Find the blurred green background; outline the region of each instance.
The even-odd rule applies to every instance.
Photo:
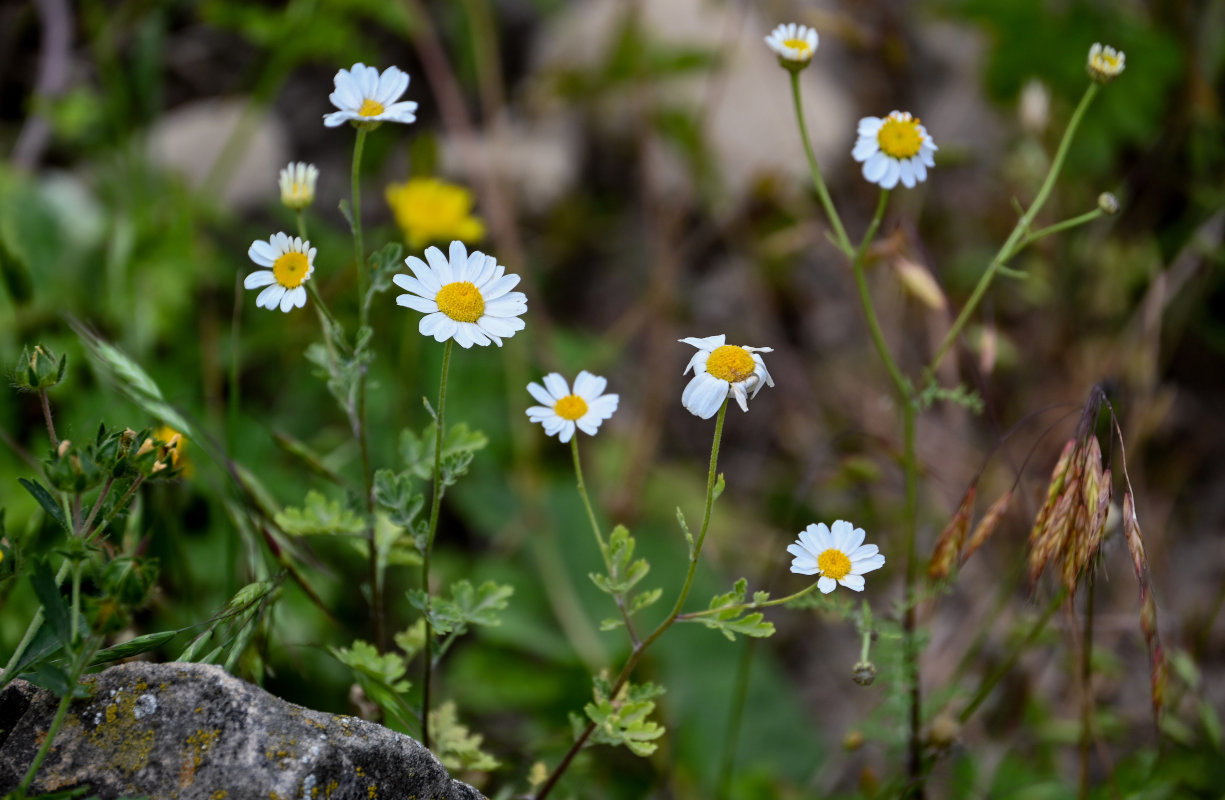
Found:
[[[827,239],[794,126],[786,77],[760,40],[776,22],[794,20],[819,29],[821,49],[801,80],[816,151],[852,237],[863,231],[876,197],[849,157],[856,119],[901,108],[919,115],[941,149],[936,168],[916,191],[897,191],[868,275],[890,341],[911,374],[926,360],[1041,178],[1085,83],[1085,54],[1096,40],[1124,49],[1128,68],[1089,111],[1044,222],[1090,211],[1103,190],[1119,195],[1120,214],[1031,247],[1013,264],[1026,278],[998,280],[944,378],[982,394],[984,413],[940,405],[920,421],[921,547],[924,556],[978,470],[986,503],[1018,481],[1023,499],[948,595],[927,603],[924,678],[931,712],[975,683],[956,669],[976,632],[987,635],[969,674],[983,673],[1036,608],[1011,576],[1055,456],[1092,384],[1103,383],[1121,421],[1167,645],[1179,660],[1160,752],[1150,715],[1146,658],[1126,549],[1108,544],[1098,635],[1102,732],[1115,761],[1112,797],[1221,796],[1218,709],[1225,707],[1225,567],[1219,535],[1225,523],[1222,239],[1225,234],[1225,3],[972,0],[933,2],[744,2],[704,0],[297,0],[288,3],[49,0],[0,6],[0,317],[0,357],[14,363],[25,343],[69,353],[69,380],[52,394],[60,437],[88,438],[98,425],[156,426],[98,373],[66,321],[74,317],[135,358],[211,442],[188,444],[192,475],[147,490],[129,541],[162,564],[158,590],[133,632],[182,627],[218,610],[268,556],[259,539],[240,535],[221,503],[230,477],[211,451],[248,467],[283,505],[299,505],[310,488],[345,498],[276,443],[279,433],[301,441],[356,484],[361,471],[346,421],[302,354],[320,334],[311,310],[266,313],[239,287],[251,241],[297,224],[278,203],[276,172],[292,159],[320,167],[318,199],[308,214],[318,288],[341,316],[355,315],[352,245],[337,203],[347,195],[353,132],[322,127],[334,72],[357,61],[407,70],[418,123],[377,129],[368,137],[363,204],[368,247],[403,239],[382,196],[388,183],[435,175],[471,188],[488,237],[477,245],[523,276],[528,328],[499,348],[455,352],[447,416],[485,431],[491,443],[445,503],[436,554],[439,580],[495,578],[516,588],[504,624],[459,642],[441,666],[441,690],[505,767],[474,779],[485,792],[523,786],[533,761],[554,763],[570,742],[567,715],[591,697],[586,658],[616,669],[628,651],[620,633],[593,630],[613,609],[586,577],[598,562],[563,447],[526,422],[526,383],[552,370],[604,374],[622,407],[595,439],[581,440],[590,484],[609,520],[630,526],[670,604],[686,555],[674,508],[700,516],[711,427],[680,407],[687,337],[727,333],[731,341],[775,348],[767,361],[778,385],[728,417],[720,469],[726,474],[693,604],[740,578],[780,595],[803,587],[783,549],[808,522],[854,519],[890,559],[867,583],[876,613],[888,619],[902,594],[900,438],[885,376],[871,351],[849,270]],[[562,788],[574,797],[754,797],[870,796],[897,776],[903,733],[896,651],[883,639],[873,654],[882,676],[867,690],[849,681],[859,642],[852,625],[815,613],[774,609],[775,638],[750,644],[681,625],[638,672],[668,687],[659,712],[670,733],[649,760],[604,747],[588,751]],[[934,771],[937,797],[1066,797],[1078,704],[1068,631],[1040,643]],[[269,630],[238,671],[291,701],[351,714],[349,674],[326,650],[371,635],[355,580],[365,565],[350,546],[312,541],[305,573],[340,623],[334,624],[289,583]],[[394,465],[400,429],[429,423],[420,398],[436,394],[442,346],[417,334],[418,318],[386,295],[376,302],[369,413],[375,465]],[[48,450],[37,398],[8,392],[0,401],[0,495],[10,537],[50,542],[55,534],[17,483]],[[0,585],[0,655],[15,645],[37,603],[22,581]],[[418,574],[403,567],[389,576],[393,631],[416,619],[403,596]],[[741,730],[728,741],[737,673],[752,665]],[[903,262],[934,276],[942,299],[921,301]],[[227,411],[237,358],[239,412]],[[861,748],[839,751],[850,733],[867,737]]]

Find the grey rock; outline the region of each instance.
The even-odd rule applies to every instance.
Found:
[[[89,785],[101,800],[128,797],[229,800],[482,800],[476,789],[451,778],[433,754],[414,739],[365,720],[314,711],[286,702],[211,665],[128,663],[86,678],[92,696],[74,702],[35,780],[32,794]],[[19,679],[0,692],[0,796],[18,786],[56,712],[58,698]]]

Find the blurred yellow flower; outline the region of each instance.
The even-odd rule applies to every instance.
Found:
[[[171,467],[179,471],[182,477],[190,479],[194,474],[194,466],[185,452],[188,440],[177,431],[167,425],[161,425],[153,431],[153,438],[159,443],[165,447],[166,453],[169,457]]]
[[[484,226],[481,220],[471,214],[474,199],[472,193],[464,187],[447,183],[435,178],[414,178],[405,183],[389,185],[386,190],[386,199],[394,214],[397,223],[404,232],[410,248],[419,248],[431,243],[453,240],[475,243],[484,237]]]

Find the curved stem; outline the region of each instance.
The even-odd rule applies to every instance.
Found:
[[[602,535],[598,521],[586,489],[582,471],[576,431],[571,438],[571,447],[578,491],[586,509],[587,515],[607,570],[610,579],[617,580],[613,573],[613,566],[606,543]],[[633,626],[623,592],[617,592],[613,596],[624,623],[632,644],[636,646],[640,643],[637,634]]]
[[[688,621],[733,610],[740,611],[750,611],[784,604],[793,601],[810,593],[817,587],[817,583],[813,583],[803,589],[788,596],[761,602],[753,602],[723,606],[716,608],[702,610],[678,615],[677,621]]]
[[[1026,235],[1017,248],[1018,251],[1037,241],[1050,235],[1088,223],[1105,216],[1105,212],[1099,208],[1059,222],[1030,233]]]
[[[820,201],[835,232],[836,244],[849,258],[854,250],[848,237],[821,176],[820,169],[811,145],[805,121],[800,93],[798,72],[791,72],[792,95],[799,128],[812,179]]]
[[[687,575],[673,610],[641,644],[635,646],[613,685],[609,695],[614,696],[626,682],[648,647],[662,635],[676,620],[691,588],[700,552],[707,532],[713,504],[717,470],[717,461],[728,401],[725,399],[718,413],[713,441],[709,467],[703,522],[697,539],[693,545]],[[535,796],[533,800],[545,800],[596,727],[594,722],[589,722],[570,747]]]
[[[934,373],[966,325],[969,318],[985,293],[997,271],[1027,243],[1023,239],[1035,217],[1049,197],[1067,154],[1072,139],[1087,109],[1101,85],[1092,82],[1074,112],[1061,141],[1055,157],[1036,198],[1018,222],[1002,247],[987,267],[966,304],[945,336],[925,371],[929,374]]]
[[[429,572],[432,545],[436,534],[441,502],[444,491],[441,472],[441,459],[443,440],[446,393],[449,368],[454,340],[449,338],[444,347],[438,404],[435,420],[435,449],[433,471],[433,495],[425,549],[422,564],[422,583],[427,605],[425,618],[424,667],[422,701],[422,743],[428,749],[430,745],[428,718],[432,670],[431,665],[432,627],[429,617],[429,601],[430,595]]]

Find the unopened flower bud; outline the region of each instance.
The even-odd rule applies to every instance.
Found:
[[[1096,43],[1090,49],[1087,66],[1088,73],[1093,81],[1104,84],[1108,83],[1118,76],[1125,69],[1125,53],[1116,50],[1112,47]]]
[[[852,752],[860,748],[864,743],[864,736],[860,731],[854,730],[847,733],[844,737],[842,744],[843,749],[848,752]]]
[[[937,750],[945,750],[955,743],[960,733],[961,726],[955,718],[947,714],[939,714],[932,722],[928,731],[928,744]]]
[[[1119,210],[1119,202],[1116,196],[1109,192],[1105,192],[1099,195],[1098,202],[1098,207],[1104,214],[1109,215],[1116,214]]]
[[[872,662],[864,661],[860,661],[855,664],[852,671],[852,678],[857,685],[866,686],[872,685],[877,675],[877,668]]]
[[[279,184],[282,203],[291,210],[299,211],[311,205],[314,201],[316,184],[319,173],[315,165],[302,162],[292,162],[280,171]]]
[[[57,357],[52,350],[36,344],[33,348],[23,348],[22,356],[14,371],[14,384],[18,389],[37,392],[53,387],[62,380],[67,362],[66,356]]]

